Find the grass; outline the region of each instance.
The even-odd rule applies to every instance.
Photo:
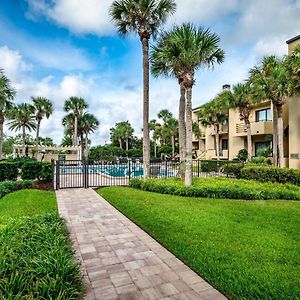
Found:
[[[64,221],[58,216],[55,196],[55,192],[29,189],[31,190],[22,190],[8,194],[0,200],[0,209],[1,213],[0,222],[0,300],[54,299],[65,300],[78,299],[82,296],[83,286],[79,269],[73,257],[73,252],[66,227]]]
[[[0,201],[0,213],[1,211],[0,220],[0,224],[6,223],[9,220],[25,216],[29,216],[28,217],[40,214],[52,212],[56,212],[57,210],[55,194],[52,192],[39,190],[29,189],[27,190],[22,190],[7,194]]]
[[[261,201],[254,201],[193,198],[165,195],[127,188],[117,187],[99,189],[97,192],[150,234],[215,287],[231,299],[300,299],[300,203],[295,201]]]
[[[142,189],[142,190],[156,192],[164,194],[169,194],[182,196],[193,197],[221,198],[253,200],[266,200],[273,199],[296,200],[300,200],[300,186],[289,184],[268,183],[264,183],[252,180],[247,180],[227,178],[194,178],[192,187],[185,186],[184,183],[177,178],[169,178],[165,179],[149,179],[145,180],[139,179],[133,179],[129,182],[132,187]]]

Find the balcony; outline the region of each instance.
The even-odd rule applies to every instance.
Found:
[[[222,124],[224,125],[220,125],[219,128],[219,132],[220,136],[222,134],[228,134],[229,130],[229,128],[228,124]],[[215,129],[212,133],[212,135],[215,135],[216,133]]]
[[[251,135],[255,136],[256,135],[260,135],[273,134],[273,126],[272,121],[266,121],[264,122],[254,122],[250,123],[251,131]],[[236,124],[236,136],[246,136],[247,134],[247,132],[246,127],[244,123],[238,123],[240,124]]]

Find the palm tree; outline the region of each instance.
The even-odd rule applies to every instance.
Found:
[[[73,96],[69,98],[69,99],[65,101],[64,108],[66,112],[71,112],[73,113],[74,121],[73,143],[74,147],[78,145],[78,118],[79,116],[88,106],[84,99],[79,97],[75,97]]]
[[[31,132],[31,131],[36,129],[35,117],[34,112],[35,114],[35,110],[34,106],[27,103],[23,103],[16,106],[15,106],[10,110],[9,117],[12,120],[8,123],[10,131],[11,130],[22,130],[23,148],[23,155],[25,154],[26,150],[26,129]]]
[[[111,133],[111,140],[114,141],[118,141],[119,143],[120,149],[123,149],[123,141],[125,141],[125,148],[128,152],[129,146],[129,139],[132,137],[134,130],[129,122],[130,121],[121,121],[123,122],[116,123],[116,125],[115,127],[110,129]]]
[[[2,152],[3,144],[3,127],[5,119],[9,110],[12,106],[12,102],[15,95],[15,90],[13,89],[9,80],[4,74],[2,70],[0,70],[0,160],[2,160],[3,156]]]
[[[37,98],[32,97],[32,100],[34,104],[36,117],[37,124],[36,133],[36,148],[38,151],[39,141],[39,137],[41,122],[42,121],[44,117],[49,118],[53,111],[53,106],[51,102],[51,101],[46,98],[42,97],[35,97]]]
[[[217,160],[220,160],[220,126],[224,124],[228,121],[228,114],[227,109],[222,100],[220,97],[218,97],[203,105],[199,112],[199,120],[203,126],[207,127],[209,126],[214,126],[215,136],[216,154]]]
[[[198,146],[200,152],[201,138],[201,132],[199,124],[199,121],[197,122],[194,121],[192,125],[192,129],[193,133],[196,137],[198,140]]]
[[[150,174],[150,144],[149,129],[148,125],[149,121],[149,41],[151,37],[156,35],[160,26],[166,22],[168,16],[175,12],[176,5],[174,0],[117,0],[113,2],[110,10],[110,14],[118,29],[118,31],[122,36],[126,35],[130,32],[137,32],[142,43],[143,61],[143,155],[144,177],[148,178]]]
[[[151,119],[153,120],[150,120],[149,125],[149,129],[150,133],[151,131],[153,132],[152,136],[154,147],[154,157],[156,157],[157,153],[156,155],[157,146],[156,142],[157,138],[156,139],[154,138],[155,132],[155,130],[157,126],[157,121],[155,119]]]
[[[270,99],[273,105],[273,161],[276,166],[282,167],[283,165],[283,106],[288,96],[291,95],[292,88],[291,87],[291,82],[289,79],[289,74],[288,69],[285,64],[284,60],[275,56],[270,56],[268,57],[264,57],[259,65],[250,70],[250,77],[249,82],[253,85],[254,91],[254,95],[261,101],[268,99]]]
[[[79,124],[80,131],[84,134],[85,138],[84,143],[82,140],[81,143],[84,144],[84,151],[83,153],[86,160],[88,157],[88,135],[93,132],[98,128],[99,124],[99,122],[96,117],[92,114],[85,112],[79,118]]]
[[[289,78],[292,88],[292,93],[295,94],[299,94],[300,92],[300,45],[297,45],[291,54],[287,57],[286,58],[284,62],[288,70],[289,74]]]
[[[252,146],[251,129],[250,122],[249,118],[250,118],[251,107],[255,102],[252,94],[251,87],[249,83],[239,83],[233,87],[233,91],[223,91],[220,96],[226,104],[230,108],[238,109],[239,111],[240,120],[244,122],[246,130],[247,136],[247,143],[248,161],[250,161],[252,156]]]
[[[186,185],[192,185],[192,89],[195,83],[195,72],[199,69],[205,67],[211,67],[218,63],[222,63],[224,59],[224,52],[219,46],[220,38],[209,30],[201,27],[197,28],[192,23],[186,23],[181,26],[176,26],[170,31],[162,35],[162,38],[154,52],[158,51],[157,55],[153,53],[153,61],[157,59],[157,63],[152,68],[153,74],[162,74],[176,77],[181,85],[182,101],[183,103],[183,94],[186,94],[185,117],[185,142],[186,146],[185,169],[185,181]],[[179,118],[181,124],[183,118],[181,114]]]
[[[165,127],[171,139],[172,151],[172,157],[175,157],[175,141],[178,134],[178,122],[175,118],[171,117],[166,121],[165,126]]]

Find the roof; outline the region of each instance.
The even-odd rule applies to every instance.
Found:
[[[286,41],[287,44],[289,44],[295,41],[300,39],[300,35],[298,35]]]

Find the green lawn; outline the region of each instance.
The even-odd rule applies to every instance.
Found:
[[[204,278],[231,299],[300,299],[300,201],[282,201],[278,200],[256,201],[190,198],[169,195],[165,195],[127,188],[117,187],[99,189],[97,192],[150,234]]]
[[[52,212],[56,212],[57,210],[55,194],[54,192],[45,191],[39,190],[29,189],[27,190],[22,190],[7,194],[2,198],[0,200],[0,224],[6,223],[9,220],[13,218],[17,218],[25,216],[33,216],[39,214],[47,213]]]
[[[55,299],[63,300],[80,299],[83,290],[83,286],[79,267],[73,257],[73,251],[66,227],[64,222],[59,216],[57,212],[55,193],[47,191],[28,189],[30,190],[22,190],[8,194],[0,199],[0,299],[6,300]]]

